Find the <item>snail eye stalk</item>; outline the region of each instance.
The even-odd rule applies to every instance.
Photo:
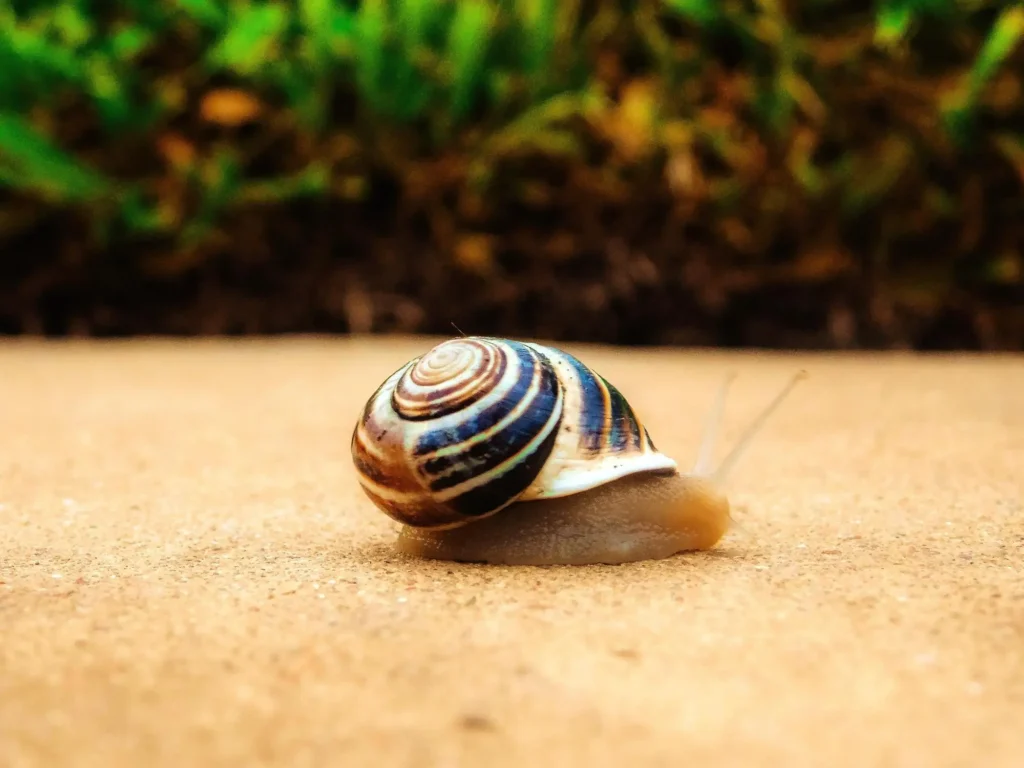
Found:
[[[779,407],[786,397],[799,382],[807,378],[808,374],[804,369],[794,374],[782,389],[745,430],[731,451],[716,469],[712,470],[713,455],[715,444],[720,433],[726,395],[729,387],[736,376],[735,372],[728,374],[719,389],[714,403],[706,421],[697,459],[692,470],[693,475],[706,476],[724,485],[729,475],[773,412]]]

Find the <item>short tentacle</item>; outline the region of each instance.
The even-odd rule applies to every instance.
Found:
[[[781,404],[786,397],[798,383],[808,377],[806,370],[800,370],[793,375],[782,389],[773,399],[749,425],[726,457],[710,475],[720,486],[725,484],[732,470],[746,451],[769,417]]]

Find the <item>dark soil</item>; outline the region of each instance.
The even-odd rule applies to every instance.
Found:
[[[457,187],[434,190],[427,203],[382,181],[364,203],[296,202],[263,210],[251,207],[222,222],[221,235],[196,253],[181,254],[162,242],[137,242],[102,252],[90,248],[90,228],[72,214],[48,214],[7,241],[0,267],[0,333],[89,336],[386,332],[492,334],[635,345],[698,345],[819,349],[874,348],[1024,350],[1024,283],[981,281],[968,259],[948,256],[956,230],[939,229],[904,243],[884,238],[884,211],[841,225],[812,212],[775,230],[762,248],[745,244],[698,207],[677,202],[666,187],[638,185],[636,195],[610,201],[606,195],[587,192],[584,174],[549,183],[531,204],[497,194],[484,210],[468,211]],[[1024,223],[1004,220],[978,238],[977,248],[1024,242]],[[886,249],[893,257],[883,266],[876,254]]]

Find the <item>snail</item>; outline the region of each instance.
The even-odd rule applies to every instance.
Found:
[[[805,372],[798,372],[750,426],[726,459],[712,472],[711,457],[731,375],[726,380],[709,415],[692,472],[682,473],[674,460],[657,449],[644,423],[617,388],[571,354],[543,344],[482,336],[447,339],[395,371],[373,392],[357,421],[351,440],[352,459],[361,488],[378,509],[401,524],[396,546],[400,553],[431,559],[517,565],[616,564],[669,557],[680,552],[713,548],[731,527],[730,504],[720,485],[753,436]]]

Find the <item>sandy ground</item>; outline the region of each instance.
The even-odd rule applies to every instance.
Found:
[[[395,525],[371,508],[355,484],[347,446],[355,417],[374,386],[429,341],[401,340],[80,344],[3,343],[0,351],[0,766],[418,766],[510,766],[541,757],[545,766],[1024,766],[1024,360],[1017,358],[848,357],[619,351],[569,346],[621,388],[649,423],[657,445],[689,465],[712,397],[725,371],[736,370],[722,451],[799,365],[811,374],[776,415],[740,467],[732,494],[742,526],[713,552],[624,566],[509,568],[411,561],[392,553]]]

